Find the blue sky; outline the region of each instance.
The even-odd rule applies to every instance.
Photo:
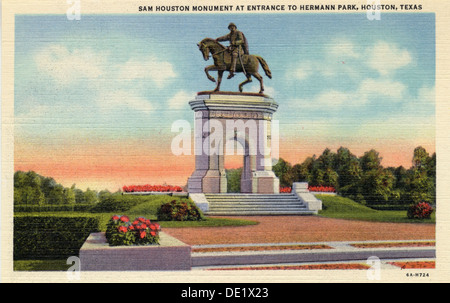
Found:
[[[369,149],[385,146],[387,142],[397,142],[390,146],[394,155],[418,145],[433,146],[435,133],[435,103],[434,96],[435,74],[435,16],[429,13],[399,14],[381,13],[381,20],[368,20],[365,13],[354,14],[236,14],[82,15],[81,21],[68,21],[65,15],[17,15],[15,27],[15,98],[16,144],[60,146],[70,149],[83,143],[92,144],[109,140],[143,140],[169,146],[172,122],[179,119],[192,120],[193,116],[188,104],[197,91],[214,89],[214,84],[207,79],[202,69],[213,61],[204,62],[196,44],[206,37],[216,38],[228,33],[227,24],[233,21],[249,40],[250,53],[261,55],[268,63],[274,79],[264,77],[267,92],[281,105],[274,118],[280,120],[281,139],[292,143],[280,148],[280,153],[293,155],[291,161],[302,162],[306,152],[319,152],[329,145]],[[224,80],[221,89],[235,91],[244,77],[240,75],[230,80]],[[247,85],[245,91],[258,92],[257,79],[251,84]],[[168,142],[161,142],[158,135],[169,136]],[[302,144],[303,154],[294,148],[294,144]]]

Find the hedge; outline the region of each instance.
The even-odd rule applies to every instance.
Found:
[[[14,217],[14,260],[20,260],[33,259],[37,260],[48,259],[62,259],[71,256],[78,256],[81,247],[90,233],[99,231],[99,219],[95,216],[83,215],[59,216],[39,214],[35,215],[22,215]]]
[[[144,196],[122,195],[111,195],[111,196],[96,204],[92,207],[90,211],[95,213],[108,212],[122,212],[126,211],[139,204],[148,201],[148,196]]]
[[[69,205],[40,205],[42,206],[36,205],[14,205],[14,212],[70,212],[88,212],[93,206],[93,204],[73,204]]]

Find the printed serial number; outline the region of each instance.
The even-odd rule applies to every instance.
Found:
[[[429,277],[429,273],[406,273],[406,277]]]

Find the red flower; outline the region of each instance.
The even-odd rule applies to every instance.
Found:
[[[123,222],[129,222],[129,218],[127,216],[123,216],[119,219]]]
[[[141,231],[139,237],[140,235],[141,240],[142,239],[146,236],[146,232],[145,231]]]
[[[134,225],[138,225],[139,223],[138,219],[137,221],[136,219],[135,222],[134,220],[132,224]]]
[[[156,237],[156,232],[152,231],[151,230],[150,235],[154,237],[155,235]]]
[[[132,225],[128,227],[129,230],[133,230],[136,228]]]
[[[119,216],[115,215],[112,217],[112,221],[113,220],[115,221],[119,219]]]
[[[147,227],[147,225],[145,224],[141,224],[140,227],[142,229],[146,229]]]
[[[154,231],[157,230],[157,226],[156,228],[155,224],[152,224],[148,227],[150,227],[150,229]]]
[[[155,226],[157,230],[161,230],[161,228],[159,224],[157,223],[153,223],[154,227]]]
[[[150,220],[146,220],[145,223],[147,225],[151,225],[151,221]]]
[[[126,233],[128,229],[126,228],[128,227],[123,226],[119,226],[118,228],[119,232],[123,232]]]

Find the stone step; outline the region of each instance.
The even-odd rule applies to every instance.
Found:
[[[263,201],[273,203],[277,203],[277,202],[281,203],[295,201],[301,201],[300,199],[292,197],[293,198],[287,199],[266,199],[262,198],[244,199],[226,199],[228,198],[220,199],[215,199],[207,198],[208,201],[213,202],[224,202],[228,201],[237,203],[242,201],[243,202],[250,202]]]
[[[303,210],[289,210],[291,211],[283,210],[241,210],[235,211],[231,210],[228,210],[224,211],[210,211],[206,213],[206,215],[213,216],[225,215],[228,216],[246,216],[269,215],[312,215],[316,213],[313,211]]]
[[[269,203],[263,204],[250,204],[244,203],[240,204],[234,203],[210,203],[208,208],[241,208],[245,207],[250,208],[305,208],[306,206],[307,205],[297,203],[274,205]]]
[[[254,198],[258,199],[262,198],[273,199],[286,199],[296,197],[296,195],[292,194],[205,194],[205,197],[209,198],[218,199],[222,199],[226,198],[227,199],[231,198],[236,199],[250,199]]]
[[[301,200],[297,199],[281,200],[273,200],[259,199],[245,200],[247,199],[241,200],[228,200],[230,199],[216,200],[208,199],[209,202],[218,203],[227,203],[225,202],[234,203],[255,203],[259,202],[266,203],[271,203],[276,204],[281,203],[285,203],[300,202],[301,204]]]
[[[210,208],[228,208],[239,207],[260,208],[258,207],[265,208],[296,208],[301,207],[299,208],[307,207],[303,204],[298,202],[294,203],[284,204],[276,204],[276,205],[269,203],[210,203]]]
[[[308,210],[302,200],[293,194],[205,194],[205,197],[209,203],[209,210],[205,213],[208,215],[289,215],[307,215],[316,214],[316,212]]]

